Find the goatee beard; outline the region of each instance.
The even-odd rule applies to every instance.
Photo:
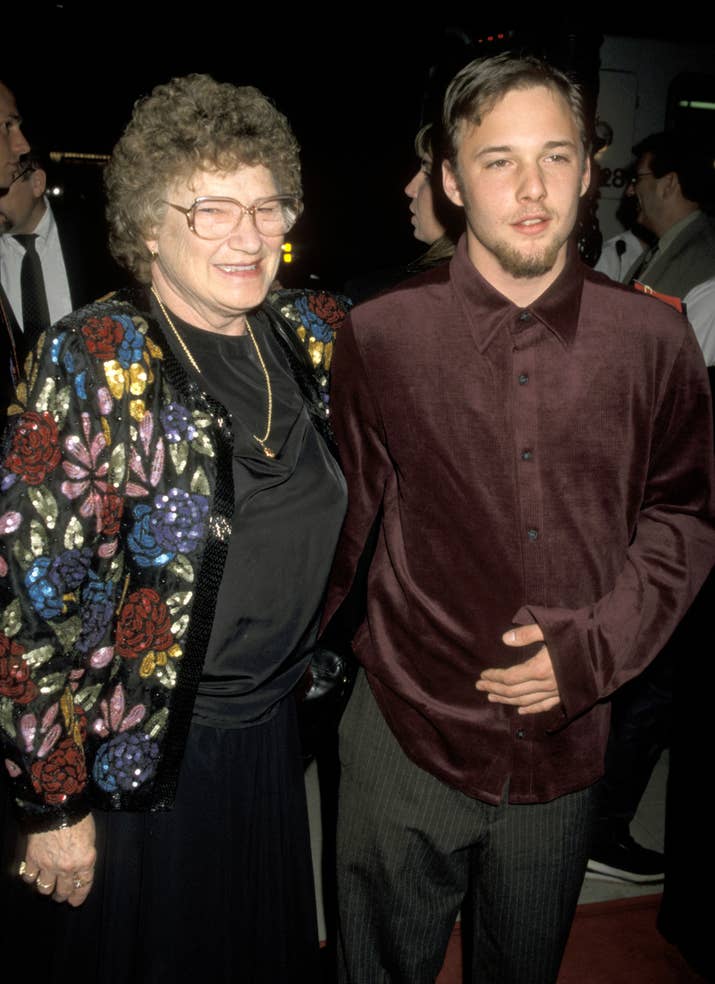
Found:
[[[556,262],[563,243],[553,242],[544,248],[541,253],[528,255],[523,254],[505,242],[497,242],[492,248],[492,252],[505,272],[515,278],[533,278],[541,276],[549,272]]]

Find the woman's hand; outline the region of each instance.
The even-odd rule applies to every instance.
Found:
[[[35,884],[40,894],[51,895],[56,902],[66,901],[73,906],[79,906],[84,902],[92,886],[96,856],[95,843],[95,824],[91,814],[74,825],[66,828],[29,835],[27,844],[25,860],[21,869],[21,876],[28,884]]]

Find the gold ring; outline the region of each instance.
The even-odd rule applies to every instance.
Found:
[[[25,875],[27,868],[26,861],[22,860],[19,864],[18,871],[18,875],[21,877]]]

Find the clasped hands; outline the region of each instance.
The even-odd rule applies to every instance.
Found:
[[[504,669],[495,668],[484,670],[476,684],[476,689],[486,693],[488,701],[516,706],[520,715],[540,713],[551,709],[559,704],[561,699],[550,655],[544,644],[533,657]],[[506,631],[501,639],[507,646],[519,647],[545,640],[539,624],[530,624]]]

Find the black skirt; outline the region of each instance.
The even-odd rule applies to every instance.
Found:
[[[0,892],[5,960],[14,952],[27,980],[90,981],[105,984],[167,984],[189,979],[245,984],[318,980],[318,948],[313,881],[303,777],[293,698],[287,698],[268,722],[231,730],[193,725],[183,763],[174,810],[158,814],[95,813],[98,835],[98,859],[94,886],[85,904],[77,909],[41,897],[14,875],[6,853]]]

